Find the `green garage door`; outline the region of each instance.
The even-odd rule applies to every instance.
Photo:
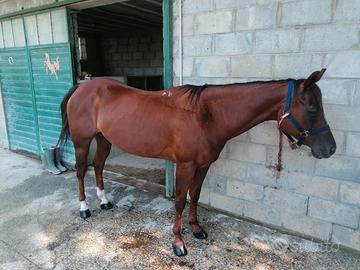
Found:
[[[0,52],[0,59],[1,63],[0,70],[0,80],[1,84],[3,101],[5,110],[5,115],[7,122],[7,130],[10,148],[14,150],[20,150],[28,152],[35,155],[39,155],[39,148],[37,136],[36,121],[35,112],[33,104],[33,94],[30,85],[30,77],[28,67],[26,48],[17,48],[15,49],[5,49]]]
[[[9,144],[11,149],[30,153],[40,156],[44,150],[56,144],[61,128],[61,117],[59,107],[62,98],[73,84],[71,53],[68,34],[67,14],[65,9],[57,9],[38,14],[30,15],[16,19],[19,30],[14,31],[15,27],[14,20],[10,20],[11,27],[4,27],[8,22],[1,22],[3,34],[16,39],[16,33],[23,35],[23,47],[16,48],[16,43],[12,42],[13,48],[9,48],[11,44],[4,43],[0,45],[0,57],[2,65],[0,67],[1,85],[8,130]],[[73,164],[74,158],[73,146],[69,145],[65,152],[65,160]]]

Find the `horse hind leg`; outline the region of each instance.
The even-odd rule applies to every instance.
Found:
[[[91,139],[86,139],[74,140],[74,137],[73,140],[75,150],[76,166],[79,190],[80,212],[80,216],[83,220],[91,216],[91,213],[86,202],[85,189],[84,184],[84,180],[87,169],[87,158],[89,150]]]
[[[93,163],[95,172],[96,182],[97,195],[101,202],[99,207],[103,210],[107,210],[113,208],[113,206],[106,196],[104,188],[103,175],[103,171],[105,163],[105,161],[109,154],[111,149],[111,143],[100,133],[98,133],[95,137],[97,144],[97,148],[95,156]]]

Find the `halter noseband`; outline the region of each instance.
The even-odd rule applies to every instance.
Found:
[[[280,118],[278,126],[280,131],[280,126],[282,122],[286,117],[299,132],[300,136],[297,138],[289,134],[282,131],[287,137],[291,145],[300,147],[308,136],[313,136],[331,129],[330,128],[328,124],[327,124],[321,127],[317,128],[304,129],[298,121],[294,118],[290,112],[291,101],[294,88],[294,81],[290,80],[288,84],[288,88],[287,95],[285,103],[285,108],[284,113]]]

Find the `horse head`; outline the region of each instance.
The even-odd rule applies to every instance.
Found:
[[[295,82],[291,81],[288,87],[288,93],[285,105],[284,114],[279,114],[279,128],[289,139],[292,143],[299,145],[304,144],[310,147],[313,156],[317,158],[328,158],[336,152],[336,144],[332,133],[326,121],[322,101],[321,91],[316,83],[320,80],[326,69],[322,69],[321,71],[315,71],[306,80],[299,80]]]

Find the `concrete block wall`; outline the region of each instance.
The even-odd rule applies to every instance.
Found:
[[[123,33],[119,36],[114,36],[104,37],[102,40],[103,56],[105,73],[109,75],[143,76],[162,75],[163,58],[162,39],[162,29],[157,29],[159,30],[150,31],[146,33]]]
[[[337,141],[337,153],[328,160],[318,160],[311,157],[309,149],[292,150],[286,145],[284,149],[283,160],[284,169],[279,179],[275,177],[274,166],[277,161],[278,135],[275,121],[264,123],[229,141],[217,161],[212,165],[205,181],[201,196],[201,202],[230,213],[312,238],[336,243],[360,251],[360,92],[360,2],[356,0],[275,0],[271,1],[255,0],[204,0],[198,1],[182,0],[183,8],[183,84],[225,83],[292,78],[304,78],[324,66],[328,69],[319,85],[322,90],[325,113]],[[178,0],[173,4],[174,23],[173,68],[175,85],[179,84],[179,21]]]

